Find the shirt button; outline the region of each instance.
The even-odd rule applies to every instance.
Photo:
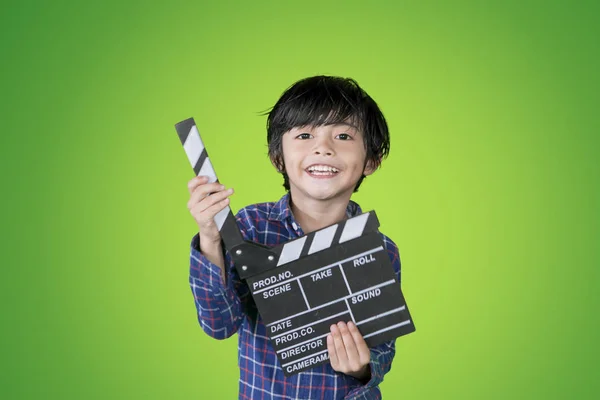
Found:
[[[292,222],[293,229],[296,231],[298,230],[298,226],[297,225],[295,222]]]

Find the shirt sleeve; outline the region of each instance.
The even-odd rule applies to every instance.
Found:
[[[378,386],[384,379],[384,375],[390,370],[395,353],[395,340],[391,340],[371,348],[371,359],[370,363],[371,377],[369,381],[364,385],[353,390],[344,398],[348,400],[352,399],[361,400],[370,400],[381,399],[381,393]],[[398,283],[400,284],[401,268],[401,264],[398,249],[394,242],[390,239],[384,236],[384,243],[393,266]]]
[[[190,253],[190,265],[189,282],[195,302],[199,324],[208,335],[216,339],[225,339],[236,333],[243,321],[244,316],[243,309],[250,296],[250,292],[246,284],[242,282],[235,268],[229,252],[224,249],[224,257],[226,269],[226,283],[222,279],[220,267],[209,261],[200,251],[199,233],[192,238]],[[241,229],[243,238],[247,240],[245,229]],[[241,221],[237,218],[239,227],[243,228]]]

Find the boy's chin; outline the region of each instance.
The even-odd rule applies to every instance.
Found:
[[[309,190],[304,190],[302,194],[307,199],[318,201],[325,201],[337,199],[347,196],[349,194],[344,191],[337,191],[330,188],[324,188],[320,190],[317,188],[313,188]]]
[[[331,181],[315,179],[309,180],[311,179],[302,181],[295,185],[292,180],[290,183],[292,198],[296,192],[298,196],[306,200],[325,201],[349,197],[352,195],[353,187],[348,187],[340,181]]]

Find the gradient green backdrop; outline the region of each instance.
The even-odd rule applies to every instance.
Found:
[[[593,3],[536,1],[424,2],[305,1],[299,2],[173,2],[165,7],[139,2],[3,2],[0,21],[2,112],[3,237],[1,398],[14,399],[234,399],[237,393],[236,339],[214,341],[200,330],[187,280],[189,242],[197,228],[187,209],[187,182],[193,174],[173,125],[191,116],[195,117],[221,181],[237,190],[231,201],[235,210],[250,203],[275,200],[282,196],[281,180],[266,158],[265,117],[259,116],[295,80],[319,73],[354,77],[377,101],[388,119],[392,137],[391,154],[380,171],[366,181],[355,198],[366,210],[376,209],[384,231],[399,245],[403,266],[403,288],[418,331],[398,340],[394,365],[381,387],[385,399],[588,399],[599,397],[598,305],[598,105],[598,9]]]

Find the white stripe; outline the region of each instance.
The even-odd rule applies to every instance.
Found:
[[[311,246],[308,252],[309,255],[322,250],[330,247],[334,236],[336,231],[338,227],[338,224],[331,226],[321,230],[315,233]]]
[[[392,284],[397,282],[394,280],[391,280],[375,285],[363,290],[357,292],[351,295],[345,296],[313,308],[310,310],[306,310],[290,316],[284,318],[273,322],[266,325],[267,326],[271,326],[296,317],[318,309],[320,309],[352,297],[356,296],[365,292]]]
[[[296,280],[321,271],[337,265],[338,264],[342,264],[348,261],[359,258],[363,256],[378,252],[383,250],[383,246],[379,246],[373,249],[347,258],[317,269],[311,271],[302,275],[278,282],[270,286],[265,287],[253,292],[252,294],[257,294],[274,287],[283,285],[288,282]]]
[[[344,299],[349,312],[352,320],[356,325],[356,321],[355,318],[353,314],[350,306],[347,299]]]
[[[320,352],[311,354],[311,355],[301,358],[289,363],[281,365],[283,366],[281,367],[285,367],[289,365],[294,364],[296,363],[312,357],[322,354],[328,351],[329,350],[325,350]]]
[[[350,288],[349,284],[345,275],[345,273],[341,264],[339,264],[339,267],[344,280],[349,294],[352,294],[352,290]]]
[[[281,336],[289,334],[301,329],[318,324],[319,323],[348,313],[348,311],[346,311],[330,316],[321,319],[307,324],[294,329],[289,331],[287,331],[272,337],[273,340]]]
[[[353,218],[346,221],[343,231],[340,238],[339,243],[342,243],[353,239],[358,237],[362,235],[365,226],[369,216],[369,213],[365,213]]]
[[[306,240],[306,236],[288,243],[284,245],[280,258],[279,258],[277,266],[281,265],[294,260],[298,259],[302,250],[304,244]]]
[[[187,156],[193,168],[198,160],[204,147],[198,131],[196,125],[192,126],[183,146]]]
[[[288,347],[277,351],[277,353],[280,353],[286,351],[290,349],[295,348],[304,344],[321,339],[329,335],[329,332],[319,336],[294,345]]]
[[[215,215],[214,220],[217,226],[219,231],[221,230],[224,223],[229,214],[230,210],[229,206],[225,207],[225,208]]]
[[[208,183],[212,183],[216,182],[217,178],[211,162],[208,156],[205,160],[199,171],[198,176],[208,176],[209,178]]]
[[[362,337],[365,339],[369,337],[374,336],[378,334],[383,333],[390,330],[395,329],[395,328],[410,324],[411,320],[408,320],[401,323],[393,325],[388,327],[371,333],[364,336]]]
[[[406,306],[403,306],[398,308],[379,314],[374,316],[360,321],[355,324],[359,325],[385,316],[398,312],[405,310]]]
[[[297,280],[298,285],[301,291],[307,307],[310,311],[311,308],[304,291],[301,283],[300,280]]]

